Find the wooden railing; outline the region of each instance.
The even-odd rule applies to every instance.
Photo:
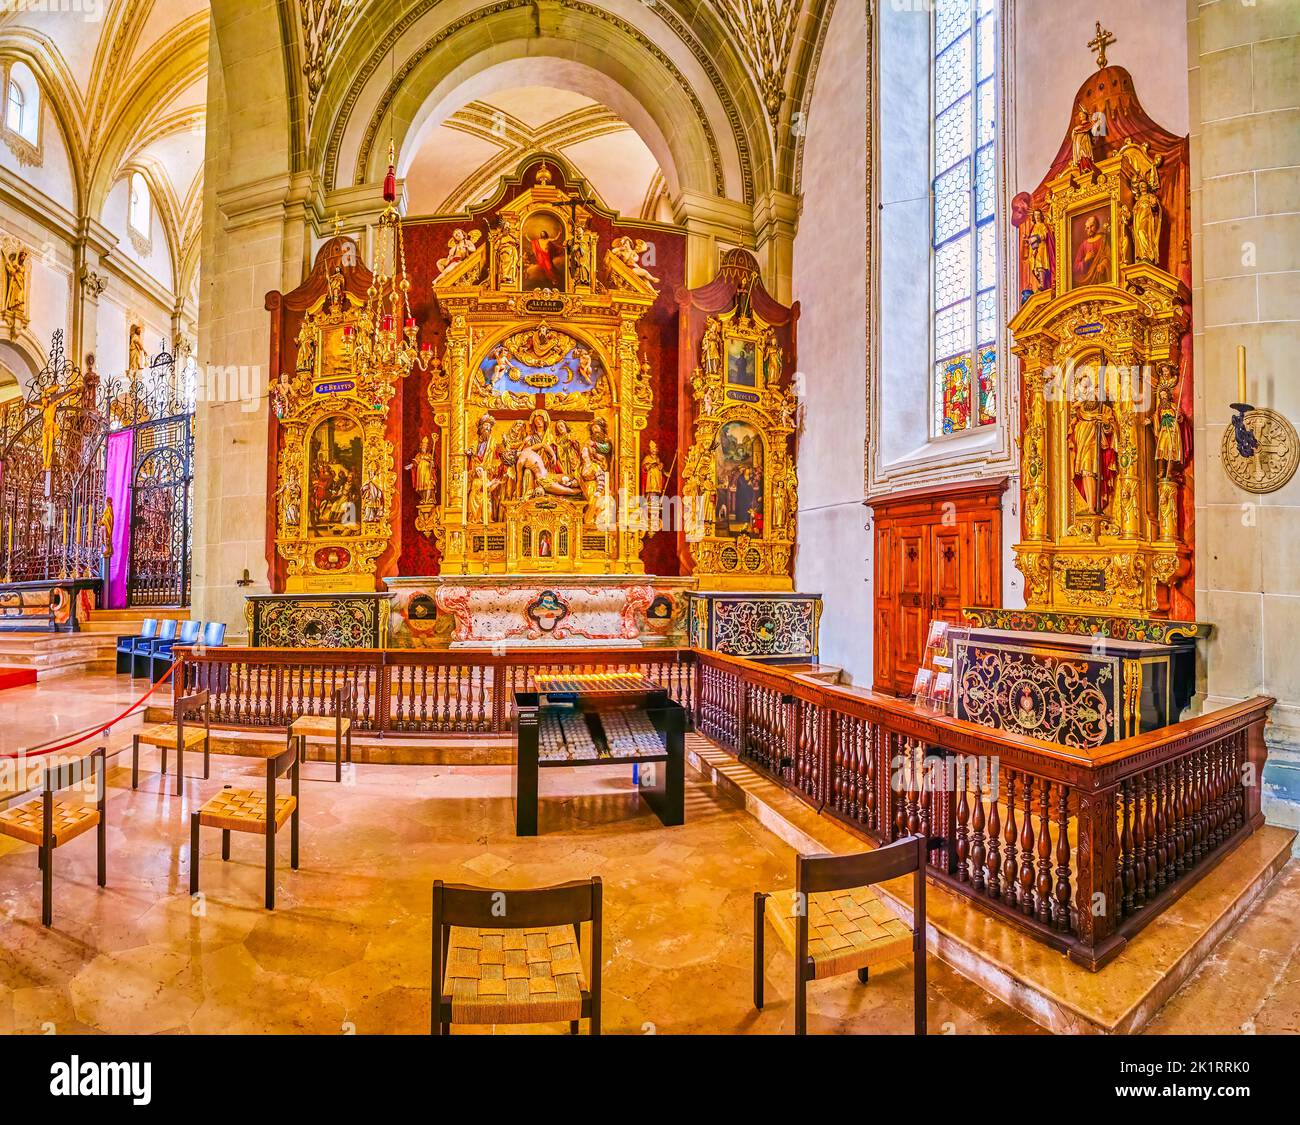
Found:
[[[918,832],[944,841],[930,854],[930,876],[1093,970],[1115,956],[1138,930],[1200,878],[1234,843],[1263,824],[1259,781],[1265,758],[1263,731],[1272,699],[1261,697],[1153,732],[1090,750],[1068,748],[931,713],[891,697],[822,683],[778,668],[711,653],[681,649],[415,650],[228,649],[178,650],[185,690],[209,689],[214,723],[243,728],[282,728],[300,714],[326,714],[336,685],[354,682],[357,729],[382,736],[499,733],[509,730],[514,691],[531,689],[537,671],[637,670],[664,686],[689,711],[698,732],[780,782],[811,805],[878,843]]]
[[[413,736],[497,733],[509,731],[514,691],[532,690],[537,672],[615,671],[635,670],[669,690],[671,697],[690,711],[693,707],[694,671],[690,649],[512,649],[498,655],[489,650],[282,649],[225,647],[175,650],[181,664],[176,678],[188,691],[208,689],[214,723],[238,729],[283,728],[302,715],[328,714],[336,687],[349,680],[354,686],[355,726],[359,732]]]

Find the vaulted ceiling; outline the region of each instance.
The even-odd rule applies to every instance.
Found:
[[[202,191],[210,14],[208,0],[102,0],[102,18],[92,19],[74,5],[16,5],[0,17],[0,56],[23,60],[37,76],[43,99],[55,118],[71,171],[77,213],[101,221],[106,200],[113,186],[137,169],[146,176],[169,245],[176,291],[186,293],[196,268]]]

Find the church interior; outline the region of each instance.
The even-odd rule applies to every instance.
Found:
[[[1300,1033],[1300,660],[1300,384],[1285,375],[1300,345],[1300,8],[1294,0],[1093,0],[212,0],[6,3],[0,24],[0,1031],[18,1035],[1167,1035]]]

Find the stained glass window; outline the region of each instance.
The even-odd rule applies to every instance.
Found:
[[[946,435],[997,422],[998,321],[997,168],[997,0],[935,0],[932,81],[933,140],[932,145],[932,305],[936,432]]]

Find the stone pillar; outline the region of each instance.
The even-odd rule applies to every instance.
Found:
[[[1189,17],[1196,398],[1196,617],[1216,624],[1214,636],[1204,645],[1199,698],[1208,708],[1261,693],[1278,697],[1269,741],[1300,746],[1300,663],[1294,657],[1294,637],[1300,633],[1300,475],[1278,491],[1258,497],[1234,487],[1222,469],[1220,450],[1231,401],[1237,400],[1236,347],[1248,349],[1248,400],[1280,412],[1300,428],[1300,383],[1294,377],[1295,356],[1300,352],[1300,70],[1300,6],[1292,0],[1207,3],[1190,0]]]
[[[107,276],[100,271],[101,260],[112,248],[116,240],[108,230],[95,220],[87,218],[82,220],[78,234],[72,246],[74,276],[78,283],[73,290],[70,324],[69,357],[79,365],[84,365],[87,352],[95,350],[99,299],[107,286]]]
[[[685,286],[694,289],[713,280],[716,275],[720,256],[720,247],[740,246],[746,248],[754,248],[754,214],[748,206],[729,200],[684,190],[673,202],[673,221],[686,230]],[[765,272],[764,281],[770,292],[775,293]]]
[[[754,225],[756,241],[756,255],[759,261],[765,286],[770,294],[783,304],[789,304],[792,299],[793,249],[800,208],[799,197],[783,192],[770,191],[759,197],[754,205]]]

